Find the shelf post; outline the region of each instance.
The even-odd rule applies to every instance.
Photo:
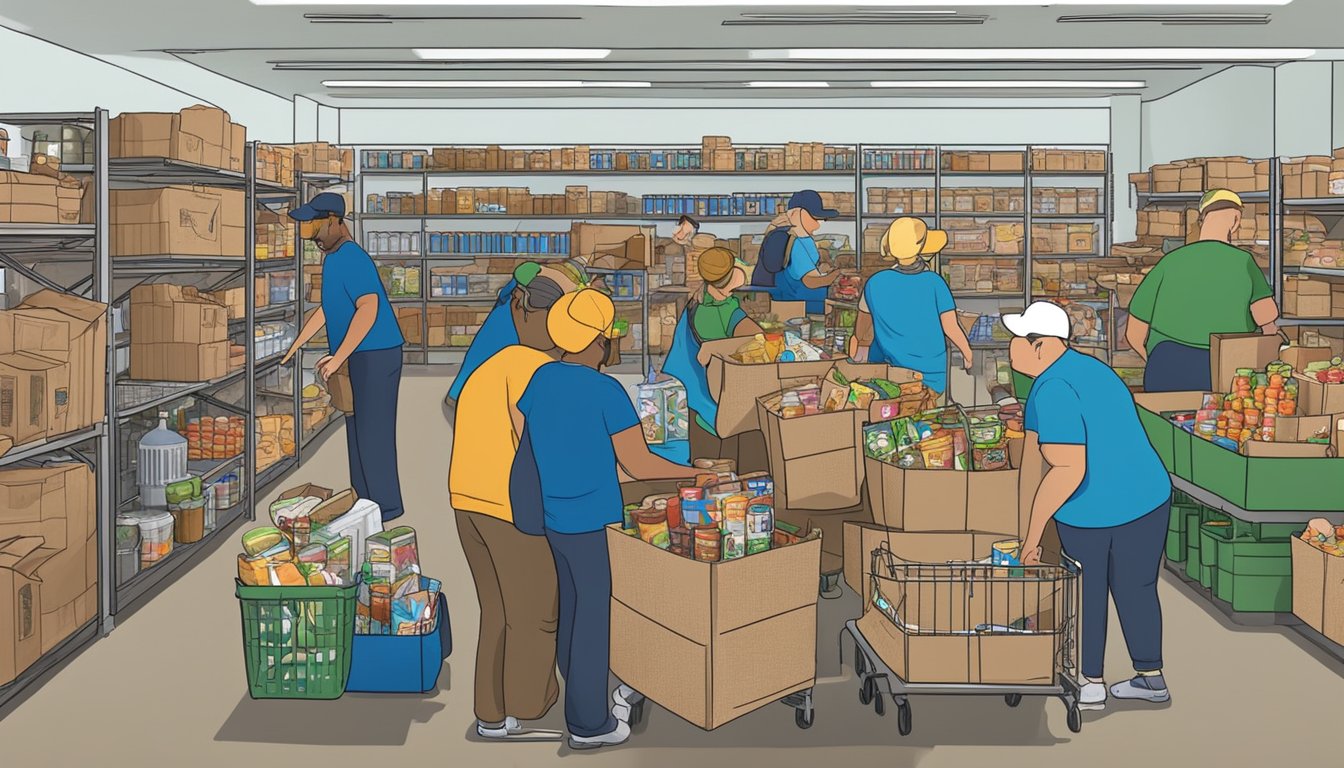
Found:
[[[94,113],[95,154],[94,158],[95,244],[93,256],[94,282],[93,299],[107,305],[105,320],[107,327],[107,368],[104,381],[106,405],[103,432],[97,443],[97,532],[99,595],[99,631],[103,637],[113,630],[116,586],[115,551],[115,521],[117,512],[115,484],[118,480],[117,447],[119,437],[116,393],[117,353],[113,319],[110,244],[110,190],[108,168],[109,149],[108,134],[108,110],[97,107]]]
[[[244,387],[245,395],[246,432],[244,442],[244,465],[240,475],[245,478],[245,515],[248,520],[255,520],[257,474],[256,469],[257,390],[255,350],[256,278],[256,234],[255,229],[257,197],[256,192],[256,141],[250,141],[244,148],[244,171],[246,179],[245,295],[245,383]]]

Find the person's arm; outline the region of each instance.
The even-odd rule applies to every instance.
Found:
[[[296,339],[287,352],[280,364],[285,365],[296,354],[325,326],[325,317],[322,309],[319,305],[304,324]]]
[[[875,333],[872,315],[866,309],[866,305],[857,312],[855,327],[855,333],[851,337],[848,352],[851,359],[861,363],[860,354],[862,349],[871,347]]]
[[[324,366],[325,378],[345,363],[372,329],[377,317],[379,306],[379,297],[375,294],[366,294],[356,299],[356,310],[344,339],[332,357]]]
[[[964,331],[958,322],[955,310],[951,310],[940,314],[941,324],[944,334],[953,345],[962,354],[965,369],[970,370],[974,364],[974,354]]]
[[[1280,311],[1278,306],[1273,297],[1259,300],[1249,306],[1252,318],[1265,335],[1275,335],[1279,333],[1278,322]]]
[[[744,311],[739,308],[730,320],[730,325],[732,329],[731,333],[733,337],[751,337],[764,332],[763,330],[756,322],[746,315]]]
[[[1146,361],[1148,356],[1146,346],[1150,330],[1150,325],[1131,314],[1127,321],[1125,336],[1133,351]]]
[[[634,480],[684,479],[693,479],[699,473],[695,468],[674,463],[654,454],[649,450],[641,426],[635,425],[612,436],[612,441],[620,467]]]
[[[1038,488],[1031,510],[1030,520],[1023,547],[1024,563],[1029,565],[1040,564],[1040,546],[1047,524],[1064,504],[1069,500],[1081,485],[1086,475],[1086,449],[1084,445],[1062,444],[1041,444],[1041,452],[1049,467]]]

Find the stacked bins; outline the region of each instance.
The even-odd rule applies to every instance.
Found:
[[[1216,598],[1228,603],[1237,612],[1289,612],[1292,607],[1292,576],[1290,542],[1296,524],[1252,524],[1233,519],[1207,522],[1200,526],[1200,565],[1201,583],[1212,590]]]
[[[1178,563],[1185,562],[1188,555],[1188,543],[1190,532],[1188,519],[1192,514],[1198,516],[1199,506],[1178,495],[1177,499],[1172,503],[1166,542],[1166,557],[1169,562]]]

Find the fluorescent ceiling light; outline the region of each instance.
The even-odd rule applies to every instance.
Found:
[[[1022,0],[871,0],[862,4],[865,8],[908,7],[990,7],[1097,6],[1172,6],[1172,0]],[[250,0],[256,6],[292,6],[296,5],[319,6],[479,6],[484,4],[479,0]],[[855,7],[855,0],[678,0],[675,6],[718,7],[794,7],[798,6]],[[495,0],[488,5],[500,6],[645,7],[667,7],[671,4],[663,0],[538,0]],[[1181,0],[1178,4],[1187,6],[1286,6],[1293,0]]]
[[[830,87],[830,83],[823,81],[754,81],[747,83],[747,86],[753,88],[826,88]]]
[[[554,48],[418,48],[413,51],[418,58],[433,60],[491,61],[542,60],[598,60],[608,58],[612,51],[608,49]]]
[[[874,81],[870,85],[875,88],[922,89],[1022,89],[1026,90],[1043,89],[1140,89],[1146,87],[1146,81],[1099,81],[1077,80],[1047,80],[1033,81],[999,80],[907,80],[903,81]]]
[[[648,88],[653,85],[649,82],[609,81],[570,81],[552,80],[530,81],[480,80],[324,80],[322,84],[329,88],[396,88],[429,89],[486,88],[514,89],[569,88]]]
[[[1037,61],[1050,60],[1083,61],[1216,61],[1306,59],[1316,54],[1315,49],[1263,48],[826,48],[822,49],[791,49],[784,51],[751,51],[751,58],[756,59],[920,61]]]

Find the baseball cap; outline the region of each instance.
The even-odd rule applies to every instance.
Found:
[[[901,217],[891,224],[882,243],[885,254],[901,263],[912,263],[918,256],[936,254],[946,247],[949,235],[943,230],[930,229],[922,219],[911,217]]]
[[[562,287],[552,279],[545,275],[543,267],[535,262],[525,262],[514,269],[513,277],[518,287],[523,293],[527,307],[534,311],[549,309],[564,293]]]
[[[614,326],[615,310],[611,299],[599,291],[592,289],[585,289],[562,296],[552,307],[547,319],[547,328],[551,338],[559,348],[570,353],[582,352],[596,339],[602,336],[613,339],[615,335]]]
[[[297,221],[310,221],[335,216],[339,218],[344,218],[346,211],[344,198],[340,194],[330,193],[320,193],[306,204],[294,209],[289,212],[289,217]]]
[[[1002,320],[1005,327],[1016,337],[1038,336],[1059,338],[1067,341],[1071,335],[1072,323],[1066,311],[1057,304],[1044,301],[1038,301],[1032,303],[1023,313],[1017,314],[1012,313],[1003,315]]]
[[[801,209],[806,211],[815,218],[820,220],[836,218],[839,214],[837,210],[824,208],[820,194],[813,190],[803,190],[794,194],[790,199],[787,205],[788,210]]]
[[[1229,203],[1238,208],[1244,208],[1243,202],[1239,195],[1229,190],[1223,189],[1214,189],[1205,193],[1200,202],[1199,207],[1199,211],[1201,214],[1211,207],[1219,203]]]
[[[730,250],[720,247],[713,247],[704,251],[699,257],[697,265],[698,272],[704,281],[711,284],[717,284],[729,276],[733,269],[739,266],[746,266]]]

